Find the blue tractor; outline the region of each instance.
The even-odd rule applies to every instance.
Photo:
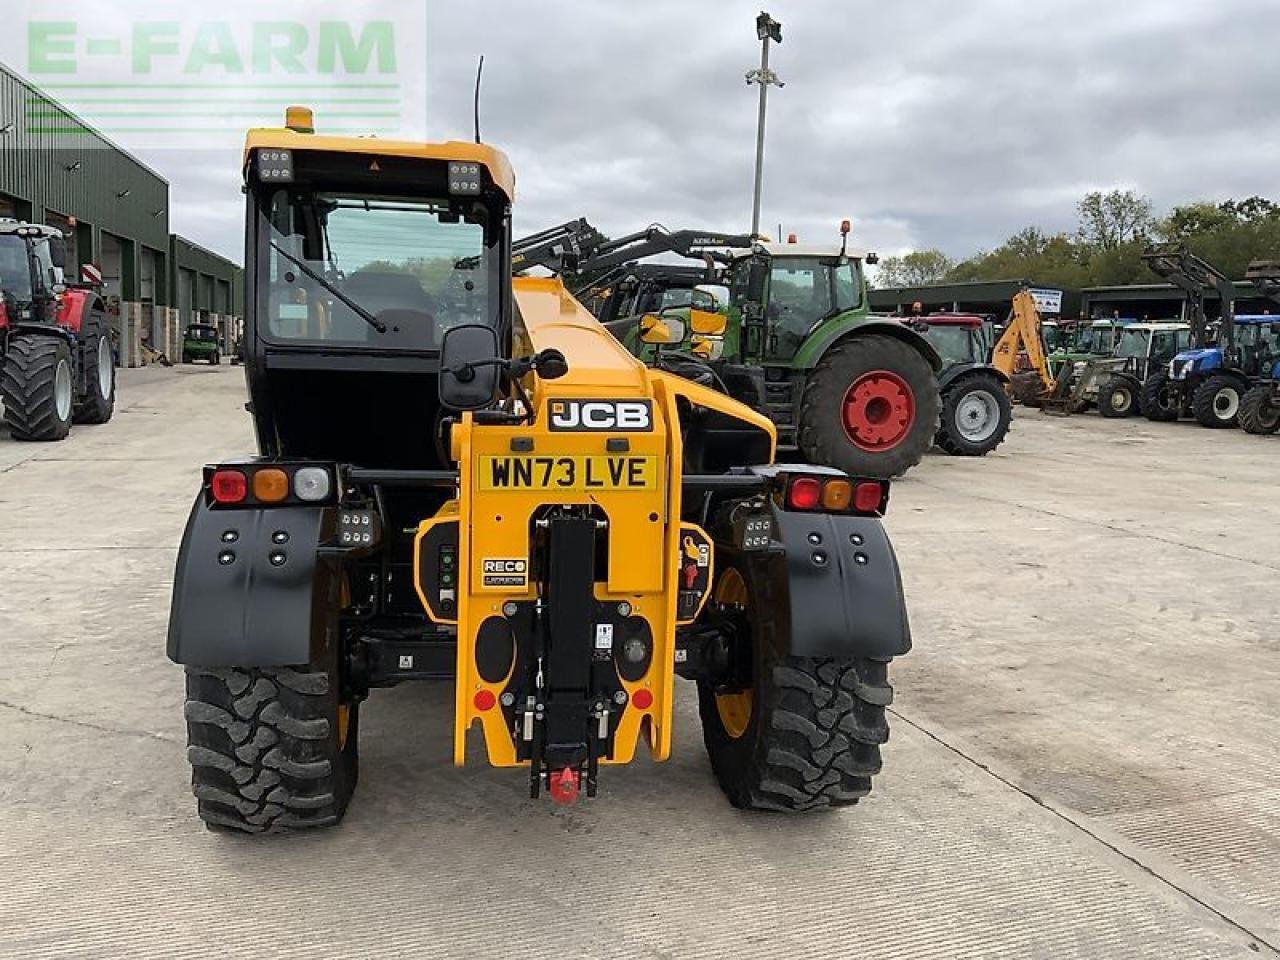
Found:
[[[1208,428],[1229,428],[1237,426],[1243,396],[1264,371],[1264,362],[1272,337],[1272,316],[1233,316],[1235,287],[1223,273],[1182,246],[1161,245],[1150,249],[1142,257],[1153,271],[1184,291],[1187,321],[1191,330],[1191,348],[1177,353],[1166,368],[1150,372],[1142,388],[1141,409],[1151,421],[1172,421],[1189,415]],[[1220,319],[1210,323],[1205,310],[1205,296],[1211,288],[1217,291],[1221,306]]]
[[[1280,428],[1280,317],[1274,317],[1270,333],[1270,352],[1260,361],[1263,369],[1259,380],[1242,397],[1239,419],[1240,426],[1248,433],[1258,435],[1275,434]],[[1250,264],[1247,276],[1264,296],[1280,304],[1280,261],[1257,260]]]

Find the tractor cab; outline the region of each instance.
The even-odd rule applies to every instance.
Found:
[[[24,223],[14,220],[0,219],[0,305],[11,322],[29,321],[52,322],[57,308],[57,296],[64,288],[65,241],[60,231],[53,227]]]
[[[260,445],[267,456],[339,460],[373,466],[442,467],[441,414],[436,405],[440,350],[446,331],[460,324],[482,324],[510,338],[510,211],[514,179],[505,156],[488,146],[468,143],[418,144],[331,138],[312,134],[310,111],[291,111],[288,129],[250,131],[243,163],[248,203],[247,303],[244,354]],[[402,430],[405,416],[427,424],[419,431]]]
[[[991,349],[985,318],[977,315],[939,313],[913,318],[912,326],[926,337],[938,353],[945,367],[961,363],[983,363]]]
[[[727,276],[733,303],[742,305],[744,321],[744,353],[749,356],[765,356],[770,363],[801,361],[804,346],[828,324],[843,322],[849,313],[868,313],[862,264],[867,254],[839,246],[802,245],[791,243],[761,242],[734,257]]]

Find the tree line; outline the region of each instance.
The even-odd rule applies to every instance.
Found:
[[[1280,259],[1280,204],[1259,196],[1217,203],[1201,201],[1176,206],[1161,218],[1154,215],[1151,200],[1127,189],[1088,193],[1077,205],[1078,223],[1076,231],[1050,234],[1035,226],[1023,228],[994,249],[957,261],[935,248],[882,258],[874,285],[881,287],[914,286],[934,283],[1020,279],[1069,288],[1159,282],[1140,257],[1152,242],[1180,242],[1231,277],[1242,278],[1251,259]]]

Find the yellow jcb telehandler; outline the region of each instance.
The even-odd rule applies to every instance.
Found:
[[[526,769],[531,793],[563,802],[594,793],[605,766],[631,762],[642,740],[657,760],[670,755],[677,674],[696,683],[707,749],[718,781],[736,807],[807,810],[851,804],[868,791],[887,735],[888,662],[911,647],[898,567],[882,524],[889,484],[814,466],[773,464],[775,429],[765,417],[719,393],[635,360],[555,279],[511,278],[512,171],[504,154],[483,144],[401,142],[316,135],[309,111],[294,108],[284,129],[252,130],[244,156],[247,214],[245,368],[259,450],[251,458],[206,465],[177,560],[167,653],[186,668],[189,751],[199,815],[210,827],[255,833],[330,825],[343,817],[356,782],[360,709],[371,690],[410,681],[446,681],[455,688],[452,716],[422,716],[422,726],[450,724],[455,763],[464,763],[467,730],[479,726],[490,764]]]

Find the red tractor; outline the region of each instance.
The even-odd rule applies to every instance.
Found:
[[[57,228],[0,219],[0,398],[3,402],[5,421],[14,439],[24,441],[58,441],[68,436],[72,423],[105,424],[113,414],[115,398],[115,362],[105,305],[95,288],[64,282],[65,242]]]

